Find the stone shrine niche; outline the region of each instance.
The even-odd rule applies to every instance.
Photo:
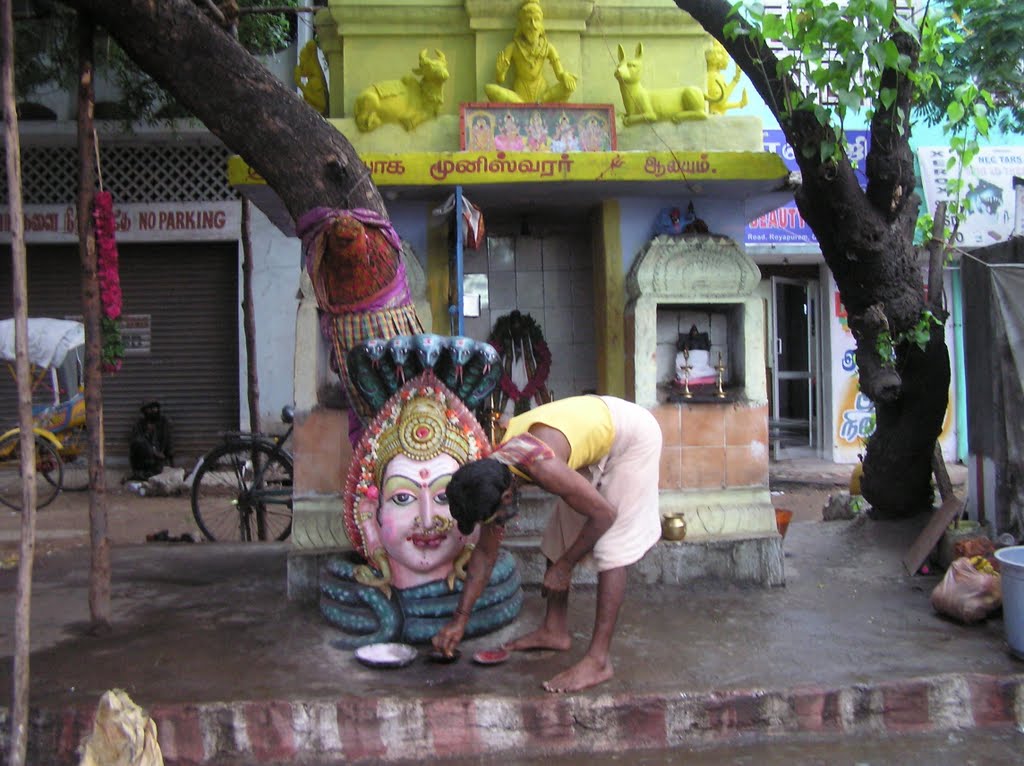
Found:
[[[757,403],[768,401],[763,355],[765,329],[761,301],[751,297],[760,280],[760,270],[732,239],[713,235],[685,235],[677,237],[657,235],[637,256],[627,278],[627,383],[636,402],[649,408],[676,399],[671,383],[676,376],[677,339],[694,328],[710,342],[710,353],[699,361],[704,365],[701,395],[690,401],[712,400]],[[715,397],[718,385],[707,386],[707,367],[716,368],[715,375],[720,371],[724,396]]]

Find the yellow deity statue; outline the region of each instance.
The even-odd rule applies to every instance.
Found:
[[[707,100],[709,112],[714,115],[724,115],[728,110],[741,108],[749,104],[746,89],[742,91],[741,99],[737,102],[729,102],[728,100],[741,78],[742,73],[737,65],[732,79],[727,81],[723,74],[728,66],[730,60],[727,51],[719,41],[715,40],[705,54],[707,66]]]
[[[525,0],[518,12],[516,33],[513,39],[498,55],[496,65],[496,78],[499,83],[504,83],[510,69],[514,67],[515,71],[511,89],[495,83],[485,85],[485,92],[489,101],[504,103],[546,103],[566,101],[575,90],[577,85],[576,77],[563,69],[556,49],[547,39],[543,22],[543,12],[538,0]],[[544,64],[549,63],[557,80],[557,84],[549,84],[544,77]]]
[[[315,40],[309,40],[299,52],[299,62],[294,71],[294,81],[301,92],[304,100],[318,112],[323,115],[327,115],[328,89],[327,82],[318,57],[317,44]]]

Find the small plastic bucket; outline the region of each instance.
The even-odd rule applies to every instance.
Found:
[[[1024,659],[1024,546],[1013,546],[997,550],[994,554],[1000,565],[1004,626],[1006,636],[1011,652],[1020,659]]]

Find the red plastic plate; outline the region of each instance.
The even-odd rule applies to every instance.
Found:
[[[473,661],[479,664],[488,665],[500,664],[506,661],[510,657],[510,652],[506,649],[500,647],[493,649],[486,649],[477,651],[473,656]]]

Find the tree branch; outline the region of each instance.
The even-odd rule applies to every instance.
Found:
[[[890,106],[885,106],[880,93],[875,102],[876,109],[871,121],[871,143],[866,164],[868,182],[866,193],[873,206],[890,221],[900,215],[910,200],[915,186],[913,155],[909,143],[911,129],[910,116],[913,93],[913,85],[910,78],[892,68],[886,68],[882,73],[881,90],[890,89],[896,94]],[[900,54],[911,57],[911,68],[916,68],[920,51],[919,45],[911,36],[896,28],[891,38]]]
[[[347,199],[386,215],[385,205],[373,184],[362,184],[357,195],[351,189],[362,177],[362,161],[342,134],[245,50],[243,46],[205,14],[192,0],[61,0],[66,6],[92,14],[133,60],[198,119],[229,148],[238,154],[277,192],[294,219],[316,206],[344,207]],[[308,146],[316,146],[321,162],[311,161]],[[349,170],[341,175],[331,170],[332,160]]]
[[[858,370],[860,387],[863,393],[876,403],[896,401],[900,393],[902,384],[900,376],[892,365],[890,360],[882,360],[878,350],[878,339],[884,333],[892,333],[883,306],[875,303],[860,314],[848,313],[848,324],[856,342],[856,359]]]
[[[947,207],[946,200],[937,201],[930,241],[926,244],[929,255],[928,290],[927,298],[929,309],[935,317],[944,324],[948,315],[943,302],[943,265],[945,257],[945,244],[942,239]]]

